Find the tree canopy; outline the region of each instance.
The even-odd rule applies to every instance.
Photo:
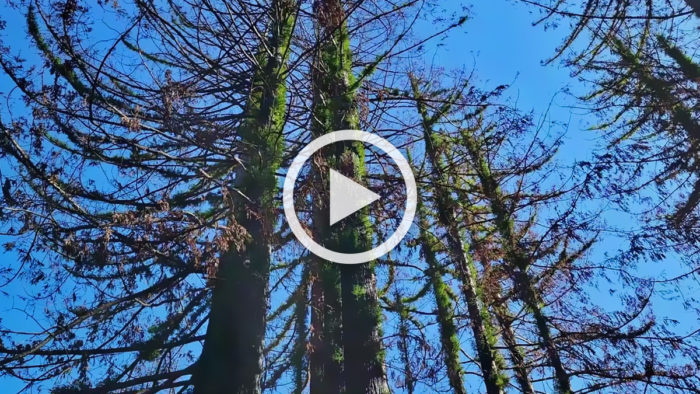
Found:
[[[621,0],[516,0],[502,5],[532,9],[533,23],[566,34],[546,63],[567,68],[586,93],[571,99],[592,115],[587,136],[597,143],[584,159],[567,160],[561,152],[573,130],[521,107],[511,94],[519,82],[480,80],[478,63],[451,70],[432,54],[471,24],[470,1],[451,6],[435,0],[230,0],[138,0],[132,1],[24,0],[3,6],[16,20],[0,20],[1,33],[27,31],[27,48],[0,34],[0,93],[5,102],[0,110],[0,238],[6,251],[0,267],[0,381],[20,382],[23,392],[132,392],[372,394],[440,392],[471,393],[700,392],[700,352],[696,317],[700,203],[700,58],[700,3],[694,0],[632,2]],[[315,257],[296,240],[283,217],[281,183],[292,158],[312,139],[339,129],[363,129],[387,139],[409,159],[418,184],[419,204],[411,232],[394,251],[366,264],[343,266]],[[314,239],[335,251],[365,251],[396,230],[407,193],[397,167],[378,150],[360,143],[335,143],[312,156],[296,183],[298,216]],[[329,169],[334,169],[382,195],[382,201],[329,226]],[[681,268],[657,277],[650,275],[672,259]],[[662,310],[667,302],[677,303],[684,316],[675,319]],[[616,224],[611,210],[629,214]]]

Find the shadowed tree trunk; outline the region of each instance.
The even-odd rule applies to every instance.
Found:
[[[312,256],[311,331],[309,356],[310,370],[310,394],[322,394],[343,391],[342,367],[343,363],[341,290],[340,285],[340,269],[338,265],[324,260],[317,256]],[[333,130],[331,125],[332,107],[328,100],[334,99],[333,87],[328,81],[331,67],[328,63],[329,56],[336,61],[332,43],[333,36],[328,37],[333,31],[333,26],[329,26],[323,2],[316,1],[313,5],[316,19],[315,30],[317,45],[313,60],[311,77],[313,94],[311,130],[313,139]],[[332,159],[327,148],[316,153],[316,157],[313,161],[313,185],[320,185],[314,189],[313,218],[313,237],[328,248],[333,242],[331,234],[329,210],[329,181],[327,175]]]
[[[409,337],[409,322],[410,310],[403,302],[401,294],[397,291],[395,297],[395,305],[396,311],[399,317],[398,330],[398,348],[403,366],[404,383],[403,386],[408,394],[413,394],[415,390],[415,375],[411,363]]]
[[[263,370],[263,352],[268,304],[268,288],[271,242],[276,215],[277,173],[281,163],[284,146],[281,136],[286,109],[285,82],[287,54],[295,19],[297,5],[295,0],[274,0],[270,9],[270,31],[267,45],[271,52],[261,49],[258,56],[259,69],[255,73],[246,109],[247,119],[237,132],[250,151],[245,152],[247,169],[236,173],[236,186],[247,198],[248,204],[241,201],[234,207],[237,222],[247,231],[247,241],[238,250],[234,245],[221,257],[217,274],[213,281],[214,288],[210,316],[203,352],[194,375],[196,393],[260,393]]]
[[[325,272],[321,281],[332,282],[321,284],[324,299],[332,298],[335,315],[324,314],[326,319],[342,319],[342,354],[344,386],[347,393],[387,393],[388,389],[384,368],[384,357],[380,327],[381,311],[378,304],[376,284],[373,264],[341,266],[318,260],[321,272]],[[352,73],[352,59],[344,5],[340,0],[319,0],[314,3],[314,10],[317,23],[317,34],[321,41],[318,45],[318,51],[313,70],[315,135],[343,129],[355,129],[359,127],[355,98],[355,79]],[[364,251],[371,248],[372,233],[366,208],[330,228],[328,218],[327,198],[323,197],[316,203],[315,228],[327,248],[347,253]],[[333,168],[356,180],[361,182],[365,175],[364,160],[364,147],[356,142],[329,147],[324,153],[324,164],[318,168],[319,185],[328,185],[328,168]],[[329,365],[334,374],[340,348],[333,349],[334,360],[328,360],[329,352],[325,352],[325,360],[317,361],[311,384],[313,392],[338,392],[337,386],[319,385],[318,381],[325,382],[329,376],[320,375],[325,368],[319,368],[319,362]],[[337,315],[336,277],[340,280],[342,316]],[[326,333],[327,337],[337,338],[336,333]],[[315,326],[313,330],[315,336],[320,327]],[[336,322],[332,328],[339,328]]]
[[[501,329],[501,335],[508,350],[513,368],[515,377],[519,385],[521,392],[525,394],[534,394],[534,389],[530,380],[525,358],[519,346],[514,332],[512,326],[513,318],[507,308],[503,305],[494,305],[495,315]]]
[[[294,344],[290,360],[292,371],[294,387],[293,394],[299,394],[303,393],[308,381],[308,359],[306,358],[308,342],[307,340],[308,328],[307,320],[308,316],[309,298],[309,271],[310,267],[307,263],[303,269],[300,287],[296,296],[294,311]]]

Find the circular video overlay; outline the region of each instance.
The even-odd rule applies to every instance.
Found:
[[[386,254],[398,245],[408,232],[414,219],[417,202],[417,191],[414,176],[408,162],[395,146],[385,139],[373,134],[359,130],[339,130],[322,136],[314,140],[305,147],[301,151],[294,159],[286,175],[283,188],[283,206],[285,215],[292,231],[301,244],[314,254],[326,260],[341,264],[360,264],[374,260]],[[348,140],[357,141],[373,145],[385,153],[395,162],[403,177],[406,189],[406,201],[403,217],[395,232],[381,244],[370,250],[358,253],[341,253],[325,248],[313,240],[306,232],[299,221],[294,206],[294,193],[296,180],[303,166],[315,152],[324,147],[334,143]],[[350,187],[350,194],[364,188],[357,184],[352,185],[352,181],[348,179],[338,187]],[[347,207],[342,207],[343,201],[331,201],[329,205],[331,210],[348,211]],[[342,196],[342,193],[335,193],[331,189],[331,200],[334,193]],[[371,193],[366,189],[358,193]],[[347,200],[347,204],[356,204],[351,200]],[[334,188],[332,179],[330,189]]]

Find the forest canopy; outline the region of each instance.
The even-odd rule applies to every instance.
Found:
[[[700,282],[700,0],[505,0],[489,2],[421,0],[7,0],[0,7],[0,239],[0,383],[10,392],[93,393],[111,392],[376,394],[397,393],[700,393]],[[418,205],[410,232],[394,250],[368,263],[342,266],[307,251],[290,230],[282,208],[282,183],[292,159],[314,138],[345,129],[364,130],[389,140],[409,161],[417,183]],[[309,236],[330,249],[349,253],[368,250],[396,231],[407,195],[399,169],[379,151],[366,144],[343,142],[321,149],[307,162],[296,183],[295,209]],[[380,195],[381,200],[334,224],[329,219],[329,173],[333,169]],[[496,46],[523,77],[481,66],[480,50],[507,41],[545,55],[536,66]],[[567,86],[544,98],[531,71],[564,75]],[[505,26],[523,26],[525,36],[496,39]],[[488,10],[499,18],[497,24],[479,21]],[[489,34],[468,35],[480,22]]]

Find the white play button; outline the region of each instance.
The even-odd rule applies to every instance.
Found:
[[[331,226],[348,216],[379,199],[379,195],[357,183],[353,180],[330,168],[330,224]]]
[[[288,168],[283,187],[283,203],[284,213],[291,230],[300,243],[312,253],[323,259],[342,264],[360,264],[375,260],[388,253],[400,243],[412,226],[417,205],[417,188],[410,164],[395,146],[375,133],[370,133],[360,130],[338,130],[320,136],[301,149]],[[294,197],[295,183],[304,166],[311,158],[313,154],[326,146],[343,141],[352,141],[370,145],[382,151],[392,159],[400,171],[404,181],[406,198],[404,213],[396,230],[385,240],[370,250],[353,253],[343,253],[326,248],[313,239],[309,227],[302,225],[295,209]],[[330,226],[378,199],[378,195],[331,169],[330,174]]]

